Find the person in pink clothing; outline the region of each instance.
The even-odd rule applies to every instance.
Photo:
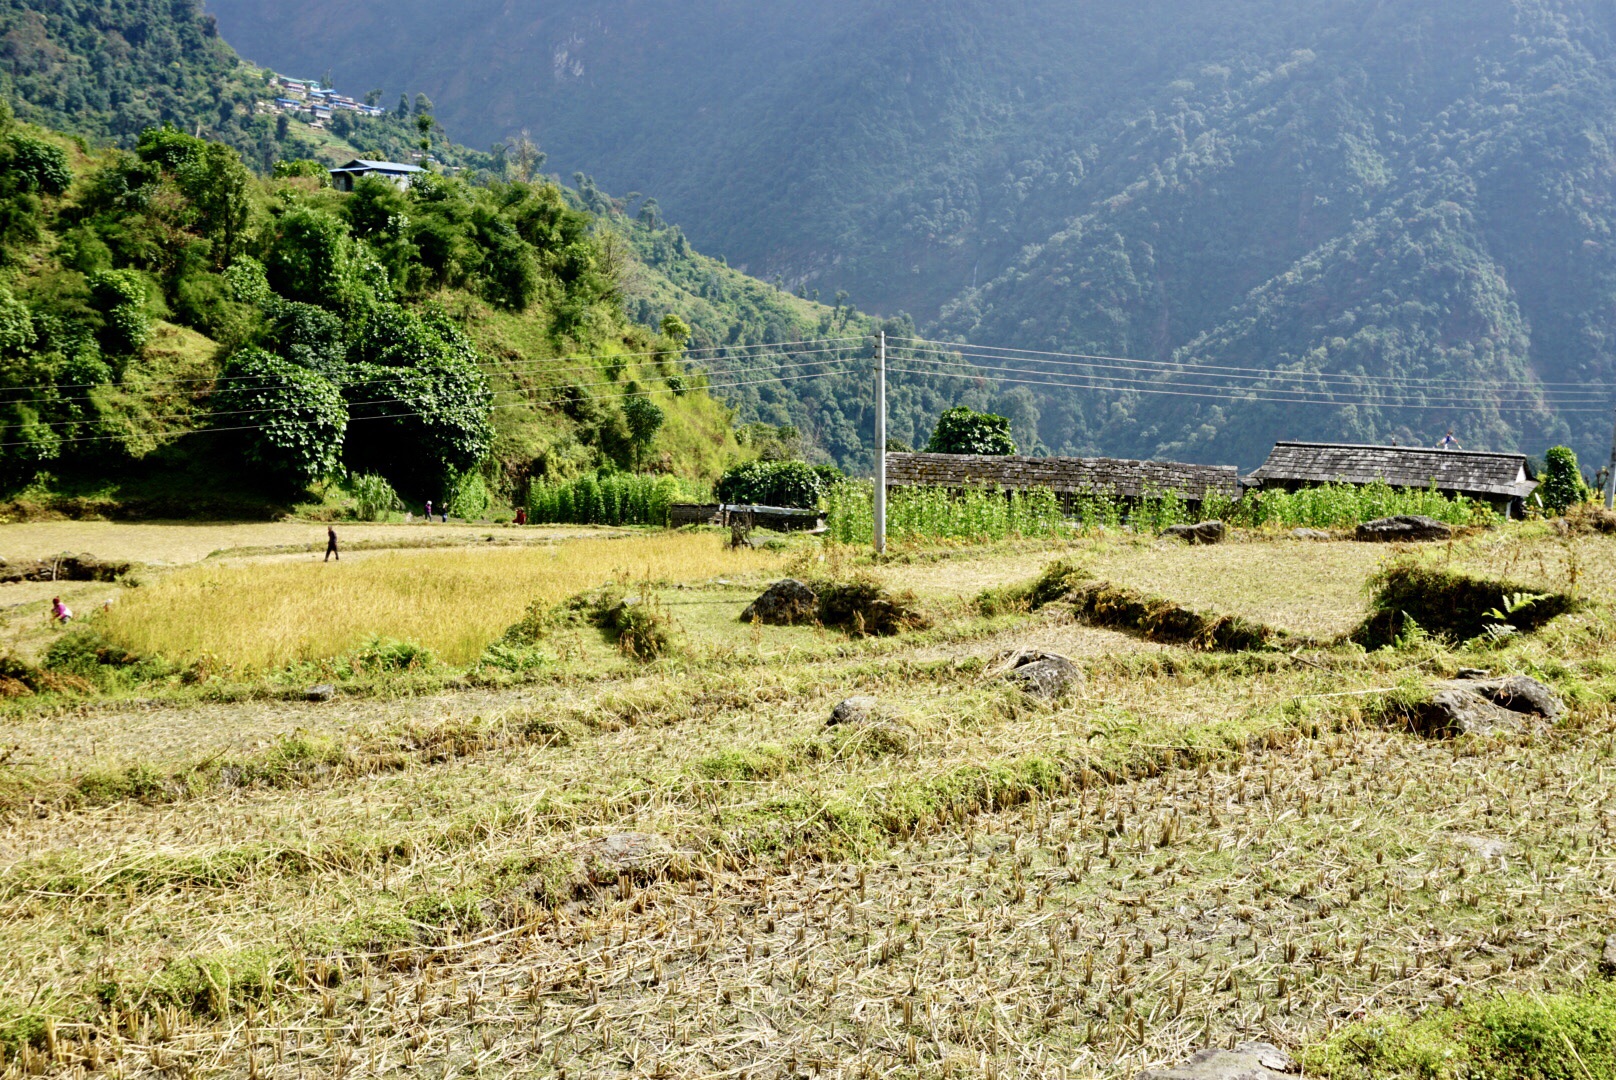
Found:
[[[67,624],[73,617],[71,610],[64,604],[59,596],[52,599],[51,618],[58,623]]]

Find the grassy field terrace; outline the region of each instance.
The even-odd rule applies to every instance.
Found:
[[[0,557],[33,560],[68,547],[138,564],[123,581],[0,586],[9,662],[0,733],[0,1076],[244,1077],[1125,1078],[1237,1040],[1273,1041],[1319,1077],[1601,1078],[1616,1075],[1616,841],[1616,536],[1539,522],[1473,530],[1419,550],[1241,529],[1213,548],[1101,530],[1052,540],[903,545],[884,559],[808,536],[730,550],[719,531],[344,525],[342,562],[323,563],[324,526],[0,526]],[[1386,648],[1354,643],[1393,564],[1509,585],[1519,605],[1560,597],[1567,612],[1537,628],[1454,640],[1412,618]],[[1564,713],[1479,735],[1423,730],[1416,721],[1437,686],[1468,668],[1538,678],[1565,703]],[[743,621],[742,610],[785,576],[880,597],[906,617],[897,634]],[[1022,649],[1068,656],[1078,675],[1062,695],[1033,697],[1001,676]],[[1094,616],[1067,586],[1148,606],[1153,620]],[[60,592],[85,617],[67,630],[46,624],[43,601]],[[1257,645],[1235,649],[1192,630],[1222,617]],[[858,721],[827,725],[835,706],[868,697]]]

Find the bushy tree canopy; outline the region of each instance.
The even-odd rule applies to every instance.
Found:
[[[963,405],[948,410],[942,414],[926,448],[927,452],[948,454],[1013,455],[1018,451],[1011,433],[1011,423],[1009,418],[975,411]]]
[[[250,347],[236,353],[224,367],[219,388],[213,398],[217,426],[235,437],[244,446],[247,459],[269,476],[294,490],[334,474],[339,464],[349,413],[339,390],[319,373],[282,359],[260,348]]]

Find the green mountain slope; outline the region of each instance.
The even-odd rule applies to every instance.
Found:
[[[1036,386],[1043,442],[1055,449],[1255,461],[1275,436],[1427,440],[1455,425],[1471,445],[1535,449],[1563,438],[1591,456],[1607,448],[1609,416],[1569,391],[1616,382],[1612,178],[1616,173],[1616,10],[1598,0],[1256,0],[941,1],[931,4],[784,1],[761,9],[716,0],[466,5],[447,23],[427,0],[358,0],[341,6],[210,0],[226,32],[264,62],[333,67],[363,82],[409,70],[457,129],[481,144],[528,127],[563,168],[585,167],[612,189],[650,191],[695,244],[761,276],[831,293],[845,288],[862,308],[912,311],[929,331],[995,345],[1251,368],[1288,367],[1411,382],[1354,384],[1353,408],[1288,407],[1221,389],[1213,400]],[[1476,400],[1478,384],[1528,381]]]

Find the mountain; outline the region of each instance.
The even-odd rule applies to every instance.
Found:
[[[563,170],[584,169],[611,190],[648,192],[695,245],[759,276],[890,313],[908,310],[927,333],[989,346],[1112,356],[1194,368],[1172,376],[1128,374],[1133,391],[1067,385],[1090,368],[992,361],[1036,393],[1041,440],[1052,449],[1255,462],[1274,437],[1429,440],[1454,426],[1470,445],[1535,450],[1559,440],[1600,458],[1608,445],[1610,389],[1615,382],[1616,8],[1596,0],[1107,0],[994,4],[986,0],[782,0],[765,6],[724,0],[470,0],[448,18],[429,0],[209,1],[225,33],[260,61],[393,89],[401,72],[432,96],[453,129],[480,146],[528,129]],[[1337,406],[1309,406],[1295,388],[1336,387]],[[1280,367],[1313,379],[1261,377]]]

